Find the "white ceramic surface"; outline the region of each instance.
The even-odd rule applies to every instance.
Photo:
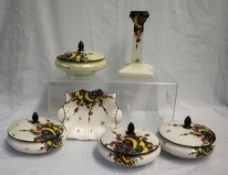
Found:
[[[160,136],[159,137],[161,146],[163,150],[175,156],[182,158],[189,159],[193,159],[200,158],[208,156],[212,153],[213,150],[208,152],[204,150],[204,147],[190,147],[178,145],[168,141]],[[214,149],[215,145],[215,143],[210,146],[212,147],[207,148],[206,146],[206,149]]]
[[[98,149],[101,155],[107,160],[121,166],[128,167],[133,167],[145,165],[154,162],[157,157],[158,156],[159,156],[161,150],[161,146],[158,147],[156,151],[153,152],[153,154],[148,154],[140,156],[133,157],[131,160],[132,161],[128,161],[129,162],[134,162],[133,165],[124,165],[123,163],[119,162],[117,163],[113,157],[114,156],[110,156],[110,155],[114,155],[112,151],[105,149],[103,145],[99,142],[98,147]],[[127,161],[127,158],[126,160]]]
[[[119,69],[119,74],[122,76],[126,76],[143,77],[150,77],[154,75],[154,71],[153,66],[147,64],[139,63],[130,63],[129,65],[125,67],[120,70]]]
[[[137,129],[134,131],[136,135],[130,135],[126,134],[127,129],[123,128],[116,128],[118,129],[108,130],[102,134],[98,147],[99,151],[103,157],[104,157],[108,160],[118,165],[128,167],[132,167],[144,165],[153,162],[160,153],[161,148],[159,142],[159,140],[156,135],[152,133],[142,129]]]
[[[10,146],[16,150],[26,153],[37,154],[43,153],[47,153],[55,150],[61,147],[63,140],[65,139],[64,130],[61,123],[52,119],[51,119],[40,117],[39,119],[39,123],[32,123],[32,120],[28,119],[21,120],[17,122],[15,122],[8,128],[8,132],[7,141]],[[52,138],[49,139],[47,136],[49,134]],[[61,134],[57,137],[56,134]]]
[[[132,20],[134,24],[133,45],[132,43],[133,48],[132,49],[132,60],[130,64],[123,68],[119,70],[119,74],[122,76],[126,76],[143,77],[152,77],[154,74],[154,70],[152,65],[144,64],[143,62],[142,55],[143,35],[144,28],[144,24],[149,16],[149,12],[145,11],[131,11],[130,13],[130,17]]]
[[[213,152],[215,145],[215,141],[216,137],[213,131],[210,129],[202,125],[191,123],[189,128],[182,127],[184,126],[184,121],[173,121],[171,122],[162,124],[159,129],[159,138],[161,143],[162,149],[176,156],[189,159],[200,158],[208,156]]]
[[[78,105],[76,101],[72,101],[72,98],[71,93],[66,93],[66,101],[62,107],[58,110],[58,114],[57,115],[59,120],[64,123],[65,128],[66,126],[67,132],[67,137],[68,139],[91,140],[97,140],[99,139],[101,134],[108,128],[115,128],[118,123],[121,122],[122,118],[122,113],[120,109],[118,109],[118,107],[116,103],[116,94],[114,93],[107,93],[108,98],[102,98],[103,103],[103,107],[96,103],[90,112],[89,108],[85,105],[81,106],[82,105]]]
[[[95,62],[89,63],[73,63],[64,61],[56,60],[55,65],[61,69],[61,70],[65,71],[66,74],[72,76],[89,76],[95,74],[95,72],[103,69],[106,65],[106,61],[104,58],[103,60]]]
[[[96,52],[90,51],[84,51],[84,45],[82,41],[80,41],[78,45],[78,50],[76,51],[69,51],[64,53],[64,54],[57,56],[57,60],[55,61],[55,65],[65,72],[67,74],[71,76],[87,76],[95,74],[96,71],[103,69],[106,65],[106,61],[104,55],[101,54]]]

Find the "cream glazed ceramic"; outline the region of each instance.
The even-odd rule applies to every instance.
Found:
[[[213,151],[214,150],[216,137],[213,131],[205,126],[199,124],[195,124],[191,122],[190,116],[186,117],[184,121],[174,121],[169,123],[165,123],[160,126],[158,135],[161,143],[162,149],[168,152],[173,155],[183,158],[192,159],[205,157],[210,155]]]
[[[153,162],[160,153],[161,148],[159,142],[159,140],[156,135],[150,132],[143,129],[134,129],[134,127],[133,123],[129,123],[128,129],[123,128],[111,129],[102,134],[98,147],[99,151],[103,157],[112,162],[118,165],[128,167],[132,167],[144,165]]]
[[[84,51],[84,45],[82,41],[80,41],[78,45],[78,50],[76,51],[69,51],[61,55],[57,56],[57,58],[55,64],[57,67],[64,71],[65,71],[65,73],[71,76],[87,76],[95,74],[95,72],[100,70],[104,68],[106,65],[106,60],[104,56],[104,55],[101,54],[96,52],[90,51]]]
[[[152,65],[150,65],[143,63],[142,58],[142,48],[143,40],[144,24],[149,16],[149,12],[147,11],[131,11],[130,13],[130,17],[132,20],[134,24],[133,44],[132,59],[131,63],[125,67],[120,70],[119,73],[120,75],[125,76],[145,77],[152,77],[154,74],[154,70]]]
[[[57,115],[59,120],[63,123],[67,130],[67,139],[92,140],[98,140],[103,132],[108,128],[115,128],[118,123],[122,121],[122,112],[118,107],[116,103],[116,93],[105,93],[100,89],[92,91],[82,90],[66,93],[66,100],[64,104],[58,111]]]
[[[55,120],[47,118],[39,117],[38,117],[37,113],[34,113],[32,118],[30,119],[26,119],[15,122],[9,127],[7,133],[8,131],[7,141],[10,146],[16,150],[21,152],[35,154],[47,153],[57,149],[61,147],[62,143],[65,139],[64,134],[64,130],[63,125],[59,122]]]

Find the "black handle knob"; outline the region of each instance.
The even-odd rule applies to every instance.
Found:
[[[32,116],[32,122],[33,124],[38,123],[39,123],[38,118],[39,120],[39,117],[37,113],[35,111]]]
[[[78,44],[78,50],[79,52],[84,51],[84,44],[81,40]]]
[[[135,131],[134,133],[135,128],[133,123],[131,123],[133,122],[129,123],[127,132],[125,133],[128,135],[135,135]]]
[[[191,124],[192,122],[190,116],[187,116],[184,121],[184,123],[183,127],[187,129],[193,128],[191,126]]]

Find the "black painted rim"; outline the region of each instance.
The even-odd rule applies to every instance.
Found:
[[[159,137],[166,141],[178,146],[189,148],[197,148],[208,147],[212,146],[215,142],[216,141],[216,137],[214,133],[215,138],[214,142],[211,143],[207,145],[195,146],[189,146],[176,143],[172,141],[171,141],[163,136],[162,135],[158,130],[157,136],[158,134],[158,138]]]
[[[100,139],[100,142],[100,143],[105,149],[110,151],[114,153],[120,154],[125,156],[129,156],[136,157],[150,154],[154,152],[160,147],[160,143],[158,144],[156,148],[151,151],[146,153],[136,154],[128,154],[119,152],[115,152],[115,151],[105,146],[104,143],[103,144]]]

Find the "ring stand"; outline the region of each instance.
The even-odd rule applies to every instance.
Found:
[[[121,75],[124,75],[131,76],[131,75],[140,77],[144,77],[153,76],[154,74],[153,66],[145,64],[142,61],[142,48],[143,38],[144,24],[147,19],[149,16],[149,12],[145,11],[131,11],[130,13],[130,17],[132,20],[134,24],[133,44],[132,60],[130,64],[119,71],[120,76]]]

